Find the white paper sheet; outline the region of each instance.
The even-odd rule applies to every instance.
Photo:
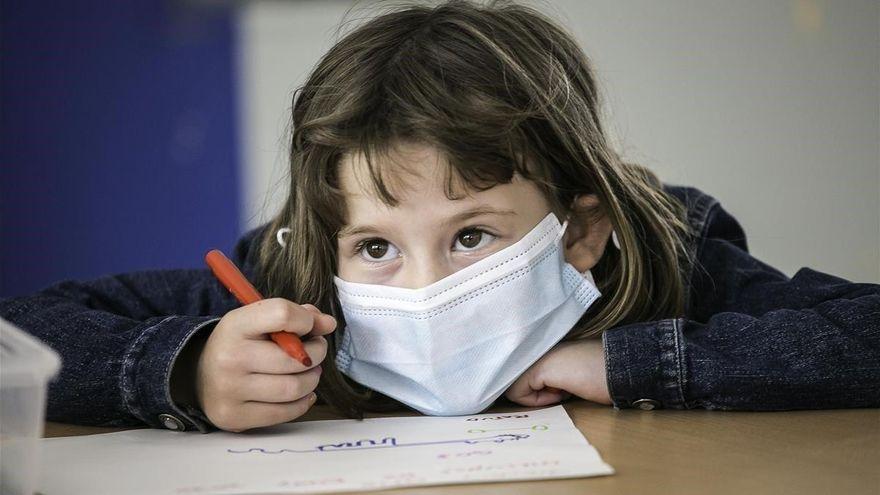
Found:
[[[562,406],[512,413],[449,417],[410,417],[298,422],[284,424],[250,433],[184,433],[160,430],[136,430],[88,436],[46,439],[42,441],[44,465],[39,491],[44,495],[79,494],[175,494],[307,493],[380,489],[405,486],[579,477],[613,474],[613,468],[602,461],[598,453],[575,427]]]

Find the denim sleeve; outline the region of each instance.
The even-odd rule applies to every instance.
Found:
[[[62,367],[58,375],[49,385],[46,419],[70,423],[97,425],[130,425],[145,424],[155,427],[165,427],[160,415],[169,414],[183,421],[186,429],[209,430],[206,418],[191,405],[177,404],[172,399],[169,384],[174,362],[186,344],[195,336],[210,331],[224,313],[237,306],[236,301],[214,278],[209,270],[156,270],[111,276],[84,282],[64,281],[34,294],[0,301],[0,315],[43,341],[62,356]],[[240,240],[232,258],[247,273],[254,273],[256,231],[252,231]]]
[[[777,410],[860,407],[880,407],[880,285],[852,282],[803,267],[791,279],[747,253],[744,233],[733,218],[717,205],[700,240],[699,265],[694,271],[689,309],[684,317],[632,324],[607,331],[603,337],[608,385],[615,407],[638,407],[647,402],[653,407],[737,410]]]

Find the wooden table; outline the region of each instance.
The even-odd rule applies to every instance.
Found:
[[[582,401],[571,401],[564,405],[577,427],[617,471],[615,475],[592,478],[510,483],[492,483],[401,489],[369,493],[418,494],[610,494],[665,493],[688,494],[830,494],[880,494],[880,409],[771,412],[672,411],[619,410]],[[125,428],[103,428],[46,423],[46,437],[78,435],[117,431]],[[324,406],[316,406],[302,420],[337,419],[341,418]]]

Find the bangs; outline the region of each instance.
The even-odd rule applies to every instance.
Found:
[[[482,153],[469,152],[465,149],[451,149],[436,142],[417,141],[397,137],[378,141],[365,141],[361,147],[345,153],[350,156],[357,155],[363,158],[363,174],[354,174],[364,190],[370,191],[387,206],[396,206],[399,202],[399,197],[407,188],[407,179],[423,176],[423,171],[419,165],[405,159],[407,153],[402,150],[404,144],[420,144],[435,147],[440,155],[438,159],[443,161],[443,180],[445,196],[451,200],[461,199],[473,192],[484,191],[497,185],[510,183],[516,175],[533,180],[536,175],[534,168],[525,157],[525,151],[518,151],[511,145],[490,150],[483,146]]]

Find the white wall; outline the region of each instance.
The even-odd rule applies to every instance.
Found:
[[[653,168],[666,182],[694,185],[717,197],[745,227],[753,254],[790,275],[803,265],[858,281],[880,282],[880,3],[873,0],[713,1],[597,0],[561,0],[532,3],[563,23],[578,37],[593,62],[607,98],[608,122],[625,156]],[[333,41],[334,32],[351,2],[256,2],[244,7],[240,24],[245,176],[246,225],[253,226],[267,220],[286,191],[278,185],[286,165],[286,133],[292,93]]]

